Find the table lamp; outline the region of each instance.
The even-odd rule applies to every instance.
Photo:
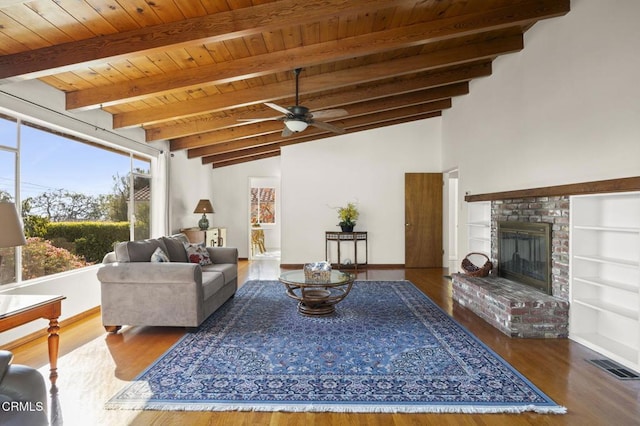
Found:
[[[4,248],[20,246],[26,244],[26,242],[23,231],[16,208],[14,203],[6,202],[0,202],[0,248]],[[2,264],[2,257],[0,254],[0,267]]]
[[[211,203],[208,199],[200,199],[193,213],[202,213],[203,215],[198,224],[199,228],[202,230],[207,230],[209,227],[209,222],[206,216],[207,213],[215,213]]]

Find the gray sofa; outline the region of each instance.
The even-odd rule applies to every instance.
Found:
[[[103,325],[108,332],[117,332],[123,325],[197,327],[237,291],[237,267],[238,253],[236,248],[218,247],[199,247],[191,245],[183,233],[155,239],[117,243],[114,251],[106,255],[97,275],[101,283],[101,305]],[[207,262],[202,259],[208,255],[212,264],[200,265]],[[198,250],[198,254],[194,254],[194,249]]]

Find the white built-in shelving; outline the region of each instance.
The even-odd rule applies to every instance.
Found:
[[[571,297],[569,337],[636,371],[640,371],[640,191],[576,196],[571,197],[570,264],[571,275],[570,292]]]
[[[490,257],[491,247],[491,201],[481,201],[479,202],[472,202],[468,204],[468,218],[467,222],[468,248],[469,252],[480,252]]]

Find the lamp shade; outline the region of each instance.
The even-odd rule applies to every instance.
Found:
[[[4,202],[0,202],[0,246],[1,248],[20,246],[26,244],[26,242],[21,224],[14,203]]]
[[[194,213],[204,213],[202,214],[210,213],[214,213],[214,210],[210,201],[206,199],[200,199],[194,211]]]
[[[290,119],[285,121],[285,125],[293,132],[300,132],[304,131],[307,127],[308,123],[304,121],[295,119]]]

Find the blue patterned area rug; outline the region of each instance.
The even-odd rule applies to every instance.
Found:
[[[566,409],[555,403],[512,367],[457,323],[411,283],[407,281],[356,281],[348,297],[336,306],[336,312],[326,317],[305,317],[297,312],[296,302],[285,295],[284,286],[276,281],[250,281],[240,288],[235,296],[204,322],[196,332],[187,334],[145,371],[107,402],[106,407],[113,409],[302,411],[377,412],[516,413],[530,411],[541,413],[565,413]]]

